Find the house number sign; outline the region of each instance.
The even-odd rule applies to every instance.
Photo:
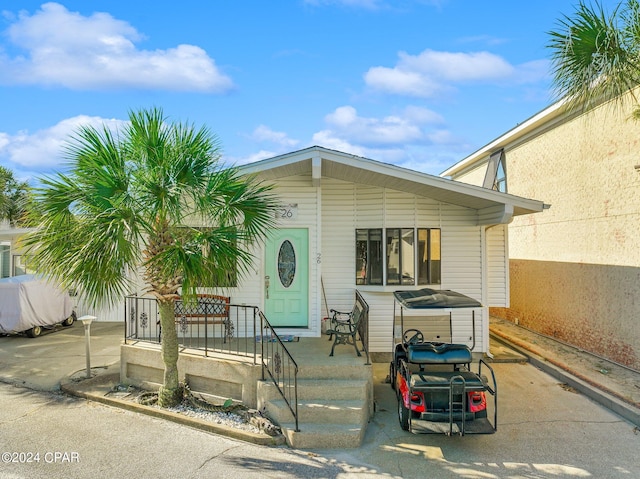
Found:
[[[276,210],[276,218],[282,220],[296,220],[298,213],[298,204],[287,204],[289,205],[284,205],[280,207]]]

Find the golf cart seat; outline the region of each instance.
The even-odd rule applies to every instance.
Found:
[[[429,343],[407,344],[407,362],[415,364],[469,364],[472,360],[472,354],[469,347],[463,344],[435,343],[427,342]]]

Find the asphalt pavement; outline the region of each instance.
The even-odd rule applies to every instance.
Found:
[[[492,322],[492,334],[503,342],[492,345],[499,395],[498,431],[494,434],[457,437],[412,434],[400,429],[397,418],[395,394],[386,382],[387,364],[374,364],[376,412],[369,425],[362,447],[351,450],[296,451],[285,447],[262,446],[243,440],[223,439],[239,445],[225,450],[241,448],[246,457],[235,464],[242,470],[259,471],[262,466],[272,477],[436,477],[501,478],[524,477],[585,477],[618,478],[640,477],[637,453],[640,448],[640,432],[636,424],[600,404],[609,400],[633,419],[639,413],[632,394],[640,385],[638,373],[620,375],[607,364],[597,361],[598,369],[578,351],[567,350],[565,345],[548,344],[539,337],[525,338],[521,327],[511,332],[510,326]],[[61,436],[67,451],[77,452],[84,459],[83,466],[99,464],[102,477],[119,477],[137,459],[150,467],[135,477],[163,477],[160,466],[166,462],[166,470],[175,470],[176,457],[158,456],[158,442],[148,436],[155,427],[174,430],[185,425],[155,420],[152,429],[142,415],[129,411],[113,415],[118,409],[97,404],[106,385],[117,379],[120,346],[123,334],[123,323],[98,323],[91,325],[91,380],[80,380],[86,372],[84,330],[81,323],[33,339],[24,337],[0,337],[0,377],[3,407],[0,411],[0,452],[25,450],[32,443],[52,450],[54,438]],[[79,414],[64,413],[64,422],[43,416],[30,431],[29,404],[21,405],[21,401],[52,401],[61,408],[100,411],[91,422]],[[183,477],[207,477],[201,472],[217,473],[216,464],[225,459],[223,451],[202,463],[202,452],[209,449],[198,444],[192,458],[181,456]],[[0,477],[48,477],[52,470],[44,463],[37,468],[0,464]],[[184,434],[197,436],[197,441],[222,441],[221,436],[204,430],[194,434],[191,425]],[[131,450],[119,448],[120,435],[104,434],[104,427],[126,432]],[[85,474],[80,468],[60,477],[92,477],[90,466]],[[80,400],[61,390],[61,383],[67,392],[86,397],[89,401]],[[79,437],[71,437],[63,431],[68,428],[78,432]],[[302,469],[291,468],[292,461],[306,464]],[[266,450],[274,450],[273,455],[255,452]],[[148,465],[151,456],[155,465]]]

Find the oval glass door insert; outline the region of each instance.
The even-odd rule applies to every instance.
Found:
[[[296,272],[296,261],[295,252],[292,244],[289,240],[285,240],[281,245],[278,254],[278,273],[281,284],[287,289],[293,282]]]

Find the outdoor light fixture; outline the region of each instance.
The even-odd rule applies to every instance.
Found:
[[[86,375],[87,379],[91,379],[90,354],[90,326],[93,320],[98,319],[94,316],[86,315],[79,318],[79,320],[83,323],[85,330],[85,335],[86,357]]]

